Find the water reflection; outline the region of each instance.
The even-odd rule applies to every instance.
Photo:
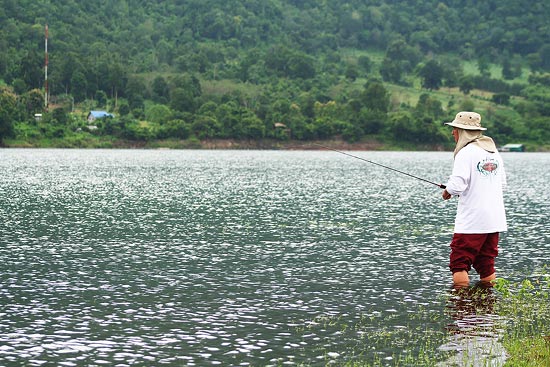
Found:
[[[429,336],[439,345],[446,321],[433,317],[442,313],[441,295],[450,282],[447,261],[455,207],[441,201],[438,188],[328,152],[36,150],[0,150],[0,365],[230,365],[322,365],[333,362],[389,360],[405,350],[418,350]],[[539,192],[549,192],[550,176],[550,155],[516,155],[507,160],[509,177],[510,231],[503,240],[502,255],[497,258],[498,275],[535,267],[546,261],[550,232],[546,223],[549,201]],[[436,181],[446,176],[453,160],[450,153],[358,152],[359,156]],[[521,185],[526,176],[530,185]]]
[[[446,309],[448,314],[453,320],[446,328],[449,334],[449,342],[439,347],[439,351],[453,352],[452,356],[439,366],[446,366],[484,367],[486,366],[499,367],[504,365],[507,357],[505,348],[499,341],[504,329],[504,320],[499,316],[495,314],[494,309],[497,298],[492,288],[480,282],[471,287],[452,289],[449,293]]]

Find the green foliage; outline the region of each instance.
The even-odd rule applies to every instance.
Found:
[[[15,135],[22,138],[27,141],[30,140],[34,140],[40,138],[42,135],[42,133],[34,121],[31,123],[16,123],[14,126]]]
[[[152,100],[158,103],[167,104],[169,97],[169,88],[168,84],[165,79],[161,76],[156,76],[152,83]]]
[[[396,140],[401,141],[420,144],[433,143],[440,143],[446,140],[444,133],[440,130],[439,125],[429,117],[425,116],[421,116],[417,117],[409,112],[404,111],[402,112],[392,113],[390,116],[389,126],[393,135]]]
[[[67,111],[63,108],[55,108],[51,113],[51,118],[50,122],[54,124],[59,124],[64,125],[68,123],[69,121],[69,117]]]
[[[121,132],[121,137],[125,139],[137,141],[146,141],[150,140],[155,137],[155,133],[151,125],[134,120],[131,120],[126,122],[124,127]]]
[[[196,106],[196,102],[191,91],[187,90],[183,88],[176,88],[171,92],[170,99],[170,108],[176,111],[185,112],[194,112]]]
[[[550,47],[549,8],[541,3],[527,7],[513,1],[477,4],[475,8],[466,3],[390,2],[367,3],[357,0],[343,2],[188,0],[183,7],[175,3],[128,0],[123,2],[64,3],[50,1],[38,8],[27,0],[3,7],[0,16],[0,78],[15,91],[15,108],[1,106],[0,137],[13,134],[13,123],[28,121],[43,109],[43,31],[44,14],[60,15],[50,20],[49,91],[53,97],[69,96],[77,110],[102,109],[116,111],[120,118],[102,123],[95,136],[143,140],[176,138],[297,139],[301,140],[341,137],[349,141],[357,141],[368,135],[411,142],[437,141],[438,133],[430,127],[421,139],[417,132],[437,123],[442,115],[452,115],[458,107],[488,111],[515,111],[501,120],[490,120],[501,139],[519,138],[545,145],[547,136],[543,131],[550,113],[548,100]],[[59,112],[45,116],[45,123],[70,126],[72,120]],[[405,139],[393,130],[407,113],[412,116]],[[435,93],[443,87],[456,87],[475,102],[464,104],[464,96]],[[390,94],[396,85],[406,86],[416,96],[411,100],[403,100],[399,93]],[[513,32],[502,28],[502,19],[515,26]],[[536,73],[528,77],[523,70],[527,65]],[[69,110],[67,100],[55,105]],[[433,94],[419,98],[427,89]],[[64,137],[71,140],[69,131],[64,130]],[[461,21],[467,17],[475,23]]]
[[[380,73],[384,81],[399,84],[403,84],[403,77],[404,73],[401,62],[386,58],[383,62],[380,68]]]
[[[541,145],[550,143],[550,116],[541,116],[539,117],[535,117],[527,120],[525,125],[529,132],[530,138]]]
[[[503,278],[496,279],[495,290],[502,296],[497,305],[497,312],[509,322],[503,339],[503,343],[510,355],[506,365],[515,366],[546,366],[550,360],[550,344],[548,339],[550,335],[550,326],[547,321],[550,317],[550,276],[544,275],[525,279],[520,282],[512,282]],[[542,272],[548,275],[548,267],[544,267]]]
[[[241,122],[243,130],[241,136],[246,138],[255,139],[262,139],[265,135],[265,126],[261,120],[256,116],[252,113],[248,113],[242,116]]]
[[[8,89],[2,86],[0,89],[0,144],[4,138],[9,137],[13,135],[13,123],[17,118],[19,114],[17,102],[17,96]]]
[[[475,84],[472,76],[468,75],[469,76],[464,76],[460,78],[459,83],[459,87],[460,91],[467,95],[469,94],[471,90],[475,87]]]
[[[510,98],[511,96],[507,93],[498,93],[493,95],[492,100],[494,103],[504,105],[509,105],[510,103]]]
[[[473,100],[471,99],[464,99],[459,106],[458,110],[463,111],[474,111],[475,109],[475,104]]]
[[[538,113],[543,116],[550,116],[550,89],[545,87],[541,85],[532,85],[527,87],[522,91],[522,95],[527,99],[533,103],[536,107]]]
[[[72,94],[74,97],[75,102],[81,102],[85,100],[87,96],[88,84],[85,75],[81,71],[77,71],[72,75],[70,80],[71,90]]]
[[[36,113],[42,112],[44,105],[44,95],[39,89],[33,89],[21,95],[20,101],[24,108],[28,116],[32,116]]]
[[[192,131],[194,135],[200,139],[215,138],[221,137],[223,129],[222,125],[215,117],[211,116],[205,116],[199,115],[194,121],[192,125]]]
[[[94,98],[99,108],[105,108],[108,100],[107,95],[104,91],[98,90],[95,94],[95,98]]]
[[[371,71],[373,64],[372,60],[366,55],[363,55],[359,56],[357,62],[358,64],[358,68],[362,71],[366,73],[368,73]]]
[[[119,101],[118,109],[118,113],[122,116],[127,116],[130,112],[130,107],[127,101]]]
[[[544,73],[540,74],[538,73],[534,73],[530,75],[528,79],[530,84],[536,85],[537,84],[542,85],[548,87],[550,87],[550,73]]]
[[[419,74],[422,79],[422,87],[428,89],[432,90],[432,89],[436,90],[441,87],[444,76],[444,70],[442,66],[435,60],[429,60],[425,65],[420,68]]]
[[[161,125],[170,120],[171,120],[173,114],[169,107],[165,105],[153,105],[145,109],[145,118],[150,122]]]
[[[364,90],[361,95],[361,101],[362,105],[368,109],[373,111],[377,111],[385,113],[388,112],[390,104],[390,94],[384,86],[383,84],[377,81],[371,81],[366,84]]]
[[[439,119],[443,117],[444,113],[441,103],[441,101],[429,95],[429,94],[424,93],[420,95],[420,96],[415,109],[418,115],[422,116],[426,116],[430,117],[434,119]]]
[[[170,120],[164,124],[160,127],[157,133],[157,137],[161,139],[171,138],[186,139],[190,137],[191,132],[191,128],[188,123],[183,120]]]

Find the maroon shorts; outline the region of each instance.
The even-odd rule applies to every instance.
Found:
[[[469,271],[473,267],[479,273],[480,278],[484,278],[494,273],[495,258],[498,254],[498,248],[499,232],[494,233],[480,234],[461,234],[455,233],[451,243],[451,250],[449,267],[453,273],[464,270]]]

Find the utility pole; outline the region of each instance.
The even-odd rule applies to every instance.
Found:
[[[44,68],[45,74],[45,109],[47,112],[48,108],[48,26],[46,23],[45,28],[45,64]]]

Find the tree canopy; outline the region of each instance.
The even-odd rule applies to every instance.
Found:
[[[99,107],[116,111],[119,129],[109,128],[112,134],[134,125],[146,130],[148,134],[127,134],[141,138],[197,135],[201,137],[244,138],[309,139],[343,136],[356,141],[365,135],[382,133],[391,136],[390,129],[405,118],[427,121],[413,102],[396,102],[389,89],[391,85],[435,91],[443,87],[460,89],[466,97],[476,88],[498,95],[486,99],[499,108],[508,108],[506,124],[514,124],[527,114],[545,122],[549,114],[541,99],[549,86],[543,82],[550,69],[550,5],[545,2],[529,4],[516,0],[488,0],[478,4],[468,0],[375,1],[213,0],[175,0],[156,2],[129,0],[98,2],[6,0],[0,10],[0,82],[10,89],[1,92],[6,100],[15,95],[16,111],[3,106],[0,138],[16,134],[12,123],[28,121],[36,111],[29,92],[44,89],[44,25],[49,25],[49,91],[54,101],[70,100],[71,108],[57,102],[67,112],[77,104],[82,110]],[[514,138],[529,139],[528,128],[513,129]],[[533,77],[519,85],[518,79],[527,68]],[[450,101],[441,107],[451,115],[456,106]],[[464,68],[464,63],[478,65],[474,75]],[[492,69],[496,66],[502,71],[496,76]]]

